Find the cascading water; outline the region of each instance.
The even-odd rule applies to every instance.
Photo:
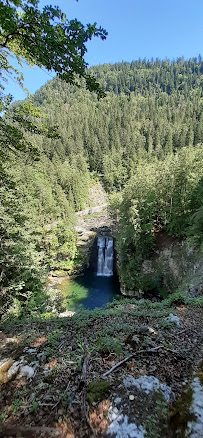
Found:
[[[97,272],[97,276],[112,276],[113,274],[113,238],[111,237],[99,236],[97,241],[98,253]]]
[[[73,280],[69,279],[64,281],[61,287],[66,298],[67,309],[76,312],[82,309],[90,309],[104,307],[114,299],[120,297],[120,289],[117,276],[113,271],[114,245],[113,238],[100,235],[95,241],[92,250],[90,260],[90,269],[87,269],[83,275],[77,277]]]

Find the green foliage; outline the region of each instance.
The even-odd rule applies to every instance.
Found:
[[[167,404],[165,400],[161,394],[157,393],[156,398],[154,404],[154,411],[153,415],[147,415],[144,422],[143,426],[146,431],[146,438],[161,438],[166,431],[168,426],[168,409]]]
[[[98,337],[97,342],[97,349],[102,352],[105,353],[115,352],[116,354],[120,354],[122,351],[122,345],[119,339],[107,335],[105,336],[102,335],[101,337]]]
[[[176,292],[172,294],[167,298],[167,302],[170,307],[172,306],[183,305],[186,303],[186,298],[184,294],[180,292]]]
[[[1,221],[0,225],[1,243],[0,263],[1,267],[1,310],[2,314],[9,310],[10,314],[19,315],[25,311],[30,311],[32,306],[36,309],[41,307],[45,298],[42,288],[45,277],[49,269],[62,269],[70,272],[73,266],[76,255],[76,238],[72,228],[75,207],[71,207],[64,192],[58,182],[57,178],[53,178],[55,169],[51,162],[46,157],[42,158],[38,164],[24,163],[21,157],[15,160],[11,157],[13,166],[7,170],[7,176],[8,182],[4,181],[0,190],[1,208]],[[39,300],[41,295],[43,299]]]
[[[28,389],[29,388],[25,387],[21,390],[17,390],[15,393],[15,397],[12,402],[11,407],[11,411],[14,416],[17,412],[18,412],[19,408],[23,405],[26,399],[28,393]]]
[[[49,334],[47,338],[45,350],[45,353],[47,357],[52,357],[54,353],[54,351],[58,344],[62,334],[62,330],[58,328],[57,328],[50,333]]]
[[[201,295],[200,297],[194,298],[192,299],[192,303],[194,306],[203,307],[203,298]]]
[[[200,179],[199,183],[197,185],[194,189],[191,196],[190,207],[194,213],[190,219],[189,228],[188,226],[187,235],[189,237],[193,244],[201,245],[203,250],[203,207],[202,203],[203,195],[203,179]]]
[[[96,80],[91,74],[86,71],[87,65],[84,60],[84,56],[87,50],[86,43],[94,36],[101,38],[102,40],[106,39],[107,33],[104,29],[96,27],[96,23],[85,26],[76,19],[69,21],[61,10],[56,6],[45,6],[42,11],[39,8],[39,0],[2,0],[0,4],[0,28],[1,68],[5,73],[16,74],[20,83],[23,78],[18,76],[19,72],[10,65],[8,60],[10,54],[15,55],[18,61],[25,60],[32,65],[34,64],[40,67],[44,67],[48,70],[53,70],[65,81],[73,84],[78,83],[76,75],[85,79],[86,85],[89,90],[97,92],[99,97],[103,96],[104,94]]]
[[[60,339],[62,332],[60,329],[56,329],[54,330],[50,333],[49,334],[47,338],[47,344],[50,346],[56,346],[57,344],[58,339]]]
[[[143,279],[140,273],[141,266],[145,258],[149,258],[150,254],[153,254],[153,249],[155,233],[161,230],[165,230],[169,233],[176,236],[185,236],[193,233],[193,236],[201,242],[202,235],[201,230],[201,221],[194,220],[194,226],[190,226],[192,219],[201,217],[202,203],[201,193],[202,187],[203,151],[201,146],[197,148],[183,148],[175,154],[171,154],[159,161],[155,159],[150,164],[146,162],[138,165],[136,175],[134,175],[124,189],[119,207],[115,205],[115,210],[113,214],[117,214],[120,223],[117,238],[117,248],[119,273],[122,285],[128,289],[126,290],[144,288]],[[199,204],[194,203],[194,198],[199,200]]]
[[[74,259],[76,255],[76,236],[73,230],[70,229],[65,223],[61,221],[54,228],[49,231],[46,235],[47,254],[49,259],[50,269],[61,269],[71,272],[71,267],[72,269],[74,263]]]
[[[0,293],[1,315],[8,313],[12,316],[19,317],[25,312],[38,311],[41,306],[39,295],[43,295],[43,279],[49,268],[71,271],[76,253],[75,236],[72,229],[74,211],[82,208],[86,197],[88,184],[88,172],[85,156],[74,152],[72,156],[64,151],[60,157],[60,143],[58,149],[58,154],[54,153],[55,146],[51,143],[59,141],[55,119],[53,125],[29,99],[23,103],[10,105],[12,96],[3,96],[3,90],[0,95],[0,192],[1,210],[0,235],[1,241],[0,264],[1,269],[0,284]],[[40,11],[38,0],[1,0],[0,5],[0,77],[4,80],[7,75],[13,75],[23,87],[23,77],[9,62],[9,57],[16,57],[21,66],[23,59],[31,65],[36,65],[56,72],[58,76],[67,82],[81,86],[77,78],[83,78],[88,90],[96,92],[98,97],[103,97],[104,93],[94,77],[86,69],[87,65],[84,60],[87,42],[94,36],[105,40],[107,33],[102,27],[97,28],[96,23],[85,26],[76,19],[69,21],[58,7],[46,6]],[[52,222],[60,222],[53,232]],[[47,145],[52,147],[52,156],[50,156]],[[40,156],[40,164],[33,160],[38,160]],[[1,83],[1,90],[5,89]]]

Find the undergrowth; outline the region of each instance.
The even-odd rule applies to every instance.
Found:
[[[166,316],[171,312],[175,311],[175,306],[185,305],[203,307],[203,298],[202,296],[191,298],[193,297],[188,297],[184,294],[180,292],[175,292],[166,299],[160,302],[154,302],[144,299],[138,300],[134,298],[125,298],[120,301],[115,300],[107,305],[105,309],[99,308],[92,310],[84,309],[70,317],[64,318],[59,318],[58,315],[51,312],[26,316],[20,318],[16,317],[1,322],[0,327],[3,331],[17,325],[23,325],[29,322],[44,324],[49,322],[56,323],[56,326],[60,328],[71,320],[71,324],[75,329],[82,330],[87,326],[99,321],[102,322],[105,318],[110,317],[114,318],[113,326],[116,331],[120,331],[125,328],[130,329],[126,326],[122,328],[121,325],[116,323],[116,318],[120,318],[123,314],[130,313],[135,316],[146,316],[150,313],[151,316],[159,317],[161,318]],[[108,334],[111,335],[112,328],[108,327]]]

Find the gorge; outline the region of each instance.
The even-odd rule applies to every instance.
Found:
[[[56,78],[45,85],[30,100],[43,113],[47,113],[47,123],[50,127],[58,125],[59,136],[50,138],[28,130],[26,140],[37,148],[40,158],[35,160],[20,149],[16,155],[11,149],[2,175],[1,200],[1,318],[0,344],[1,348],[0,378],[2,387],[0,402],[3,436],[15,436],[26,428],[25,436],[50,436],[69,437],[109,436],[110,421],[114,420],[121,436],[122,427],[133,428],[134,436],[174,438],[186,436],[185,431],[193,409],[191,389],[198,390],[202,380],[202,370],[200,366],[202,338],[203,270],[202,261],[203,221],[203,136],[202,85],[203,63],[201,58],[185,61],[181,58],[174,61],[139,61],[98,66],[90,69],[101,83],[106,95],[101,101],[87,91],[83,83],[80,88],[69,85]],[[182,414],[181,404],[173,405],[174,398],[178,401],[183,391],[185,418]],[[195,377],[195,385],[184,390]],[[174,433],[168,424],[169,420],[173,422]],[[124,426],[116,423],[118,415]],[[148,392],[140,393],[143,385]],[[165,390],[171,397],[164,398]],[[49,274],[49,292],[46,287]]]

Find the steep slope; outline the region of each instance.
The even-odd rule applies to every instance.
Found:
[[[83,155],[87,160],[90,170],[99,172],[106,186],[110,190],[114,188],[121,189],[130,176],[136,172],[136,163],[143,159],[148,160],[152,155],[161,158],[165,154],[175,151],[184,146],[196,145],[203,141],[202,90],[203,63],[200,57],[199,61],[194,59],[187,61],[180,59],[176,62],[162,61],[150,62],[140,61],[129,64],[123,63],[112,65],[108,64],[91,69],[101,83],[107,93],[107,97],[98,102],[96,97],[86,91],[83,85],[81,89],[74,88],[56,79],[50,82],[39,90],[34,97],[34,103],[40,106],[49,115],[50,123],[58,125],[61,139],[55,143],[51,142],[44,144],[43,149],[52,159],[55,153],[62,158],[64,154],[72,156],[76,154]]]

